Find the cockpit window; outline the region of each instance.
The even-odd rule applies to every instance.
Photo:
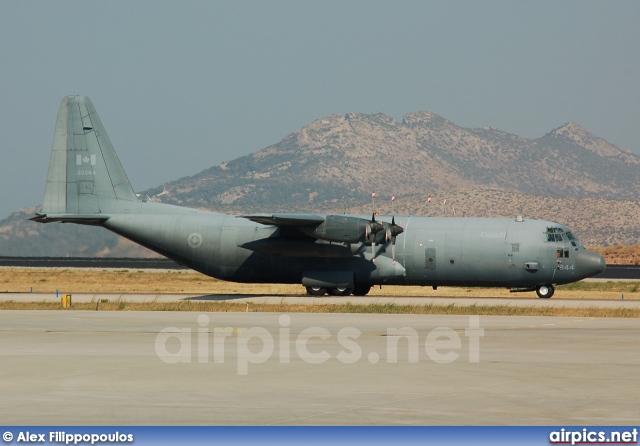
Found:
[[[558,241],[562,241],[563,239],[563,233],[564,231],[560,228],[552,227],[548,227],[547,230],[547,241],[551,242]]]
[[[571,242],[571,246],[576,246],[576,243],[580,244],[578,240],[570,231],[564,232],[563,228],[553,227],[547,227],[546,236],[548,242],[560,242],[564,241]]]

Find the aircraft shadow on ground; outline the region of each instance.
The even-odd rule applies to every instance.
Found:
[[[193,301],[227,301],[232,300],[249,298],[270,297],[302,297],[297,295],[269,294],[209,294],[207,295],[195,296],[187,298],[184,300]]]

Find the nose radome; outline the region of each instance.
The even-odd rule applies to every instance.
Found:
[[[603,256],[595,252],[587,250],[584,250],[579,252],[576,258],[576,271],[578,276],[585,278],[598,274],[604,271],[606,267],[606,264]]]

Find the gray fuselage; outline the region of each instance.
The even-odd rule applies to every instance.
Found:
[[[605,264],[599,255],[585,249],[565,226],[550,221],[495,218],[447,218],[404,216],[395,218],[405,229],[397,238],[395,263],[391,258],[390,243],[382,241],[375,247],[376,259],[372,261],[372,246],[315,241],[314,245],[349,246],[353,254],[346,256],[311,257],[292,254],[266,254],[239,247],[245,243],[266,239],[293,245],[304,238],[285,238],[280,227],[262,224],[227,215],[148,202],[132,204],[131,212],[111,216],[102,224],[107,228],[182,264],[210,276],[229,281],[246,282],[300,283],[305,271],[353,271],[355,282],[377,284],[530,287],[546,284],[570,283],[600,272]],[[389,221],[390,217],[382,216],[379,221]],[[550,230],[558,231],[559,236],[554,237]],[[401,268],[392,267],[397,263]]]

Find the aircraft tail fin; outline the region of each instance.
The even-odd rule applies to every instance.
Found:
[[[124,209],[123,202],[138,202],[139,200],[133,190],[103,126],[90,99],[85,96],[68,96],[63,99],[58,112],[52,151],[41,215],[33,219],[39,221],[72,221],[74,216],[81,220],[84,216],[100,220],[99,216]]]

